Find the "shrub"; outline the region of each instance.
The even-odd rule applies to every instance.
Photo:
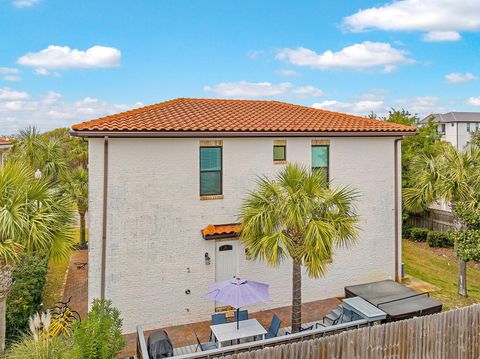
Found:
[[[94,299],[92,307],[85,320],[80,323],[76,323],[73,330],[74,348],[74,357],[78,359],[115,359],[116,355],[125,345],[121,330],[122,326],[122,321],[119,310],[113,307],[111,300],[104,300]]]
[[[40,310],[42,299],[42,295],[46,280],[46,276],[48,268],[48,262],[45,256],[35,255],[25,255],[13,270],[13,277],[14,283],[7,298],[6,327],[6,337],[8,342],[14,341],[20,339],[27,329],[29,318]]]
[[[454,241],[450,233],[446,232],[436,231],[429,231],[427,237],[427,242],[430,247],[437,247],[448,248],[453,247],[454,243]]]
[[[405,223],[402,227],[402,238],[407,239],[411,239],[411,231],[413,227],[411,225],[407,225]]]
[[[411,229],[410,233],[410,237],[413,241],[420,242],[424,242],[427,240],[427,236],[429,231],[427,228],[421,228],[415,227]]]
[[[49,327],[51,319],[50,314],[45,313],[40,316],[38,313],[29,319],[30,334],[25,336],[22,340],[12,345],[6,356],[7,359],[30,359],[34,358],[43,359],[64,359],[71,358],[70,349],[63,336],[57,336],[51,337],[49,334]]]

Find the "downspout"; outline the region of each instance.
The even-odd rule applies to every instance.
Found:
[[[398,157],[398,144],[403,138],[394,140],[394,202],[395,200],[394,209],[394,227],[395,235],[394,233],[395,259],[395,282],[401,282],[401,278],[399,274],[399,215],[400,211],[399,206],[399,173],[398,169],[399,165]]]
[[[106,257],[107,223],[107,211],[108,189],[108,136],[104,136],[104,168],[103,175],[104,173],[103,184],[103,206],[102,229],[101,266],[101,286],[100,299],[105,299],[106,285],[105,286],[106,278]]]

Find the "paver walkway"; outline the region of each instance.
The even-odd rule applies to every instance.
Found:
[[[88,250],[84,250],[77,250],[73,252],[70,261],[64,290],[63,299],[65,301],[72,297],[70,304],[71,308],[79,313],[82,320],[86,317],[88,310],[88,297],[87,293],[88,289],[88,265],[81,269],[77,263],[88,263]]]
[[[202,342],[208,341],[210,334],[210,321],[204,321],[188,324],[163,328],[168,334],[174,347],[182,347],[196,344],[196,340],[193,331],[194,328]],[[302,322],[306,323],[320,320],[341,302],[338,298],[328,298],[330,299],[320,300],[302,304]],[[249,313],[249,318],[256,318],[265,328],[269,327],[272,317],[275,314],[282,320],[281,327],[285,327],[290,326],[291,316],[291,306],[286,306],[258,312]],[[121,353],[120,358],[126,358],[134,355],[136,348],[136,334],[132,333],[125,336],[127,343],[125,350]],[[148,338],[148,335],[155,330],[145,332],[145,337]]]

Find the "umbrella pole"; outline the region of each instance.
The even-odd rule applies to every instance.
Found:
[[[237,310],[236,320],[237,318],[237,331],[239,328],[239,308],[237,308],[236,312]]]

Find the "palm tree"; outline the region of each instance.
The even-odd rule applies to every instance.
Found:
[[[464,226],[456,213],[456,204],[460,202],[468,206],[475,206],[478,202],[480,190],[480,150],[475,145],[465,151],[457,151],[450,143],[443,142],[440,144],[442,150],[434,155],[422,155],[413,160],[411,166],[412,178],[410,182],[413,186],[404,190],[404,205],[409,211],[418,213],[423,211],[437,201],[443,201],[451,205],[454,222],[454,230],[460,230]],[[467,296],[466,275],[466,262],[459,257],[458,293],[463,296]]]
[[[357,196],[356,192],[347,187],[332,190],[325,178],[325,174],[319,171],[311,172],[309,169],[296,164],[289,164],[272,180],[262,178],[258,180],[257,189],[249,194],[241,206],[242,239],[251,257],[265,261],[269,266],[276,266],[289,257],[292,261],[292,332],[298,332],[301,324],[301,266],[305,268],[309,277],[318,278],[324,275],[330,262],[335,248],[349,245],[357,239],[358,218],[353,209],[353,204]]]
[[[5,340],[5,322],[6,296],[10,289],[12,282],[12,267],[17,261],[22,252],[27,252],[41,251],[47,253],[54,261],[67,257],[73,245],[73,229],[72,222],[75,211],[71,199],[56,188],[51,186],[46,178],[36,179],[33,170],[24,164],[9,162],[0,171],[0,348],[3,352]]]
[[[68,175],[65,176],[64,181],[67,192],[76,204],[77,209],[80,219],[80,247],[84,248],[86,244],[85,225],[85,219],[86,213],[88,209],[88,172],[85,168],[81,167],[77,167],[69,172]]]

